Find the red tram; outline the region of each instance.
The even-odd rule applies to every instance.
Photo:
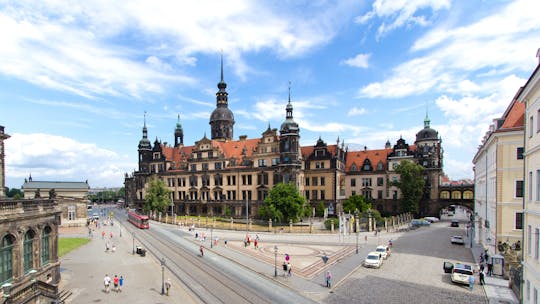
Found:
[[[148,216],[144,215],[137,214],[137,213],[133,211],[129,211],[128,214],[128,221],[132,223],[135,226],[141,229],[149,229],[149,221]]]

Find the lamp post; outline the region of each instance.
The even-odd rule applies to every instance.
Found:
[[[134,244],[135,238],[135,232],[132,232],[133,248],[132,246],[133,251],[132,249],[132,254],[136,253],[135,252],[135,248]]]
[[[165,294],[164,285],[164,272],[165,264],[166,262],[164,257],[163,256],[161,260],[160,263],[161,261],[162,275],[162,280],[161,295]]]
[[[278,274],[277,267],[277,257],[278,249],[277,245],[274,245],[275,261],[275,271],[274,275],[276,278]]]
[[[209,247],[213,248],[213,222],[212,220],[211,231],[211,236],[210,240],[211,246]]]
[[[358,243],[359,232],[358,225],[358,210],[357,208],[354,212],[355,218],[355,222],[356,238],[356,254],[360,253],[359,252]]]

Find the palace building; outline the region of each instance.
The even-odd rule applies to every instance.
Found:
[[[390,184],[399,177],[394,170],[401,160],[411,160],[424,166],[426,185],[420,213],[433,214],[435,209],[429,206],[438,199],[440,177],[442,176],[443,152],[438,132],[430,127],[430,121],[426,114],[423,129],[417,133],[414,145],[409,145],[401,137],[393,147],[388,140],[383,149],[373,150],[350,151],[343,141],[338,138],[335,144],[328,144],[320,137],[313,146],[300,146],[300,126],[294,121],[290,90],[283,123],[279,129],[268,126],[257,139],[242,135],[237,139],[233,139],[234,114],[228,107],[227,85],[223,77],[223,62],[221,62],[221,77],[216,95],[216,108],[210,116],[211,138],[207,138],[206,134],[192,145],[184,145],[184,134],[179,115],[174,134],[174,146],[167,145],[156,138],[153,144],[149,140],[145,117],[138,149],[138,170],[125,175],[126,202],[131,208],[142,209],[149,181],[153,178],[161,178],[171,192],[172,207],[175,214],[246,217],[246,203],[249,216],[257,217],[259,208],[273,186],[279,183],[293,183],[311,206],[323,203],[331,210],[341,211],[341,201],[352,195],[362,195],[373,201],[373,206],[383,213],[392,214],[399,212],[398,202],[401,194],[398,188]]]

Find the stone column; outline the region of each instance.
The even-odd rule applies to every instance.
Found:
[[[230,230],[233,230],[234,220],[233,222],[233,217],[231,217],[230,220]]]
[[[269,219],[268,224],[268,232],[271,232],[272,228],[272,219]]]
[[[292,229],[293,225],[292,218],[289,222],[289,232],[292,233]]]
[[[330,220],[331,226],[331,233],[334,233],[334,220],[332,219]]]

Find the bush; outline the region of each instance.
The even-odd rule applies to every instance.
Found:
[[[326,220],[325,223],[324,223],[327,230],[331,230],[331,222],[333,219],[334,223],[334,230],[339,229],[339,218],[330,218]]]

